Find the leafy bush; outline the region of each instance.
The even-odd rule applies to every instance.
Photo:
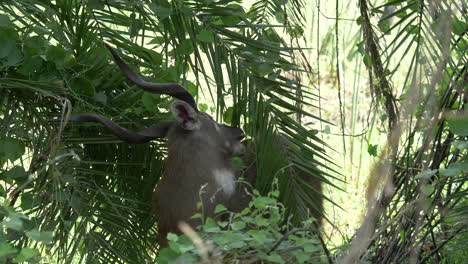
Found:
[[[301,228],[293,228],[286,217],[284,206],[278,202],[279,190],[274,190],[266,196],[262,196],[255,190],[249,207],[238,213],[229,213],[229,221],[219,221],[209,218],[204,221],[202,225],[197,228],[199,232],[197,233],[186,225],[180,225],[185,235],[168,234],[169,247],[161,250],[157,259],[159,263],[239,263],[239,261],[250,263],[257,261],[265,261],[269,263],[284,263],[288,262],[295,263],[319,263],[324,256],[321,242],[317,236],[318,233],[312,218],[304,222]],[[222,214],[227,213],[227,209],[221,205],[217,205],[215,213]],[[193,218],[201,218],[202,214],[196,214]]]

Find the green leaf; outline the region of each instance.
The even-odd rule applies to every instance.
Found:
[[[221,20],[225,26],[230,27],[232,27],[238,24],[243,20],[239,17],[240,16],[234,15],[231,16],[227,15],[225,16],[221,16]]]
[[[28,175],[24,168],[20,166],[15,166],[3,173],[3,176],[7,182],[11,182],[11,180],[15,181],[18,184],[22,184],[26,182],[28,178]]]
[[[381,20],[380,22],[379,20],[378,26],[382,32],[388,32],[390,28],[390,21],[388,20]]]
[[[298,263],[303,263],[310,259],[310,254],[305,252],[302,250],[296,250],[291,253],[295,256]]]
[[[19,262],[23,262],[28,260],[32,258],[40,255],[39,251],[37,249],[31,248],[22,248],[19,254],[14,258],[14,262],[18,263]]]
[[[298,38],[302,37],[304,33],[304,29],[301,27],[296,25],[296,26],[291,27],[287,27],[286,30],[289,35],[294,38]]]
[[[275,17],[278,22],[279,23],[284,24],[285,20],[285,13],[283,12],[276,12],[275,15]]]
[[[19,49],[17,42],[18,38],[18,34],[17,33],[14,29],[10,28],[1,28],[0,26],[0,62],[3,61],[7,61],[2,63],[3,64],[7,66],[9,60],[10,61],[14,61],[17,56],[22,57],[21,51]]]
[[[185,81],[184,86],[189,92],[191,95],[195,97],[198,93],[198,88],[193,82],[189,81]]]
[[[267,206],[272,205],[276,203],[274,199],[267,197],[262,197],[264,196],[256,198],[252,201],[254,207],[260,209],[265,209]]]
[[[142,95],[141,99],[144,106],[148,112],[153,112],[151,113],[157,112],[157,103],[159,98],[160,98],[159,96],[148,92],[144,92]]]
[[[237,221],[233,223],[232,222],[231,228],[234,230],[241,230],[245,228],[246,227],[246,223],[242,221]]]
[[[230,124],[232,123],[233,111],[234,110],[233,107],[228,107],[226,111],[223,114],[223,119],[225,123]]]
[[[452,177],[460,175],[463,171],[463,173],[467,173],[468,171],[468,162],[456,162],[458,163],[453,163],[449,165],[446,169],[441,169],[439,170],[441,175],[444,176],[448,177]]]
[[[466,118],[458,119],[448,120],[448,124],[449,128],[453,133],[458,135],[461,136],[468,136],[468,118],[464,117]]]
[[[425,194],[429,196],[430,195],[434,192],[435,188],[431,184],[427,184],[421,187],[421,191]]]
[[[425,170],[425,171],[418,173],[415,177],[415,179],[426,179],[430,178],[437,173],[437,170]]]
[[[4,243],[0,243],[0,257],[4,257],[9,255],[17,253],[18,250],[12,246],[9,242],[2,242]]]
[[[198,213],[194,214],[191,218],[192,219],[200,219],[204,216],[200,213]]]
[[[177,242],[179,237],[175,234],[173,233],[169,233],[167,236],[168,241],[170,241]]]
[[[79,78],[72,79],[70,82],[71,89],[81,96],[92,97],[94,96],[96,92],[93,83],[88,79],[84,77],[77,77]]]
[[[3,225],[7,228],[18,231],[22,231],[23,227],[23,223],[22,221],[19,217],[15,217],[9,216],[9,218],[5,221],[3,221]]]
[[[19,140],[14,138],[9,137],[7,138],[1,138],[0,141],[0,156],[4,156],[5,157],[11,161],[15,161],[23,156],[25,152],[25,146],[23,142]]]
[[[265,231],[255,230],[250,230],[246,233],[248,234],[257,242],[261,244],[267,242],[267,238],[266,233]]]
[[[407,25],[409,26],[405,27],[405,31],[409,33],[410,34],[417,34],[418,32],[419,27],[415,25]]]
[[[154,44],[161,45],[165,43],[166,42],[166,38],[160,36],[156,36],[158,37],[154,37],[151,41],[150,40],[148,44]]]
[[[184,55],[189,55],[194,52],[194,48],[191,40],[189,39],[184,39],[177,47],[176,49],[179,54]]]
[[[35,202],[34,195],[30,192],[26,192],[28,193],[23,193],[21,196],[21,209],[26,210],[33,208],[34,202]]]
[[[10,27],[12,24],[8,16],[3,14],[0,14],[0,27]]]
[[[202,103],[198,105],[199,110],[202,112],[206,112],[208,109],[208,105],[203,103]]]
[[[219,227],[216,223],[212,218],[207,218],[204,225],[203,226],[203,230],[206,232],[217,232],[221,231]]]
[[[70,53],[69,55],[62,46],[50,46],[47,50],[46,55],[47,61],[49,61],[54,62],[58,70],[59,69],[63,69],[66,64],[70,59]]]
[[[163,7],[163,6],[152,3],[148,3],[149,8],[162,20],[168,17],[173,13],[172,8],[168,7]]]
[[[274,263],[285,263],[285,262],[279,254],[275,252],[273,252],[269,254],[262,254],[258,256],[261,257],[261,258]]]
[[[378,145],[369,144],[368,146],[368,150],[367,150],[370,155],[376,157],[377,155],[377,151]]]
[[[179,254],[170,248],[164,248],[158,251],[159,255],[158,255],[156,263],[166,264],[175,263],[176,263],[176,260],[179,255]]]
[[[93,10],[100,10],[104,8],[105,6],[105,2],[101,0],[88,0],[87,3],[87,8]]]
[[[140,31],[143,26],[143,22],[139,19],[137,19],[135,13],[133,13],[130,15],[131,25],[130,23],[129,34],[130,38],[133,38],[137,36],[139,31]]]
[[[244,167],[245,169],[245,165],[243,160],[241,159],[243,158],[238,157],[234,157],[232,158],[231,159],[231,164],[232,168],[236,171],[241,171]]]
[[[25,232],[28,237],[35,241],[41,242],[45,244],[48,244],[52,242],[53,240],[53,232],[46,231],[42,232],[36,229],[35,229]]]
[[[364,54],[363,61],[364,63],[367,68],[371,68],[372,66],[372,61],[371,57],[367,54]]]
[[[224,206],[220,204],[219,204],[217,205],[216,205],[215,209],[214,213],[215,211],[215,215],[216,214],[227,211],[227,208]]]
[[[99,102],[105,105],[107,102],[107,95],[103,92],[100,92],[96,93],[93,97],[93,99],[97,102]]]
[[[468,30],[468,24],[456,18],[454,18],[452,22],[452,30],[456,35],[463,36]]]
[[[462,140],[455,140],[452,144],[454,147],[460,150],[463,150],[468,149],[468,141]]]
[[[199,34],[197,34],[197,39],[203,42],[209,43],[213,43],[214,41],[214,35],[212,31],[207,30],[203,29],[205,30],[201,30]]]

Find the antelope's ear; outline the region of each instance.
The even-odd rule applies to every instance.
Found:
[[[183,101],[177,100],[172,104],[171,109],[172,112],[176,120],[181,126],[183,129],[190,130],[196,130],[200,129],[201,125],[198,114],[189,104]]]

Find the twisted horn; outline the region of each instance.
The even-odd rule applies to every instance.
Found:
[[[143,130],[139,132],[134,132],[122,127],[105,117],[101,115],[95,114],[79,114],[77,115],[72,115],[69,120],[73,121],[86,122],[93,122],[100,123],[107,127],[113,134],[123,141],[134,144],[139,144],[146,143],[154,139],[158,138],[165,137],[169,129],[176,121],[163,121]]]
[[[198,109],[196,103],[192,95],[181,85],[177,83],[153,83],[145,81],[139,76],[133,72],[130,68],[113,48],[106,43],[104,43],[111,53],[116,63],[126,77],[132,82],[146,91],[158,94],[166,94],[186,102],[198,113]]]

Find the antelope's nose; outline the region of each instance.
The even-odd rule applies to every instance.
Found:
[[[243,132],[241,132],[241,133],[237,138],[237,140],[242,141],[246,136],[247,135]]]

